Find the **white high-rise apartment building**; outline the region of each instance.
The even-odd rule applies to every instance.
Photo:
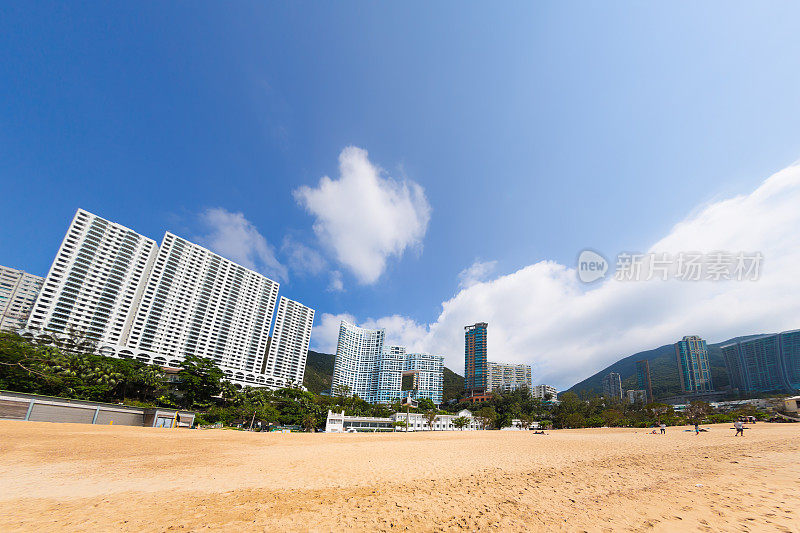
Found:
[[[406,351],[405,347],[397,346],[384,346],[381,351],[381,355],[377,363],[377,370],[376,390],[372,393],[372,397],[371,401],[378,403],[389,403],[397,401],[401,399],[401,395],[403,372],[405,368],[406,355]]]
[[[44,283],[22,334],[32,338],[44,334],[46,338],[70,336],[73,331],[96,342],[98,354],[130,359],[150,364],[177,366],[188,354],[211,358],[232,382],[245,386],[281,387],[291,382],[302,382],[314,311],[288,299],[282,299],[280,315],[275,331],[274,359],[270,367],[276,375],[262,372],[271,361],[266,359],[270,326],[277,299],[278,283],[168,232],[159,249],[154,241],[83,210],[78,210]]]
[[[0,266],[0,330],[6,330],[15,331],[25,327],[28,318],[44,282],[44,278],[27,273],[21,270]]]
[[[337,394],[341,387],[348,387],[350,395],[356,395],[369,402],[374,402],[377,390],[378,382],[377,366],[382,354],[385,333],[383,329],[373,330],[359,327],[345,321],[341,321],[332,381],[332,393]]]
[[[549,393],[551,401],[557,399],[557,389],[552,386],[544,384],[534,386],[532,391],[533,397],[544,400]]]
[[[523,388],[532,389],[532,377],[530,365],[522,364],[508,364],[502,363],[488,362],[488,377],[489,391],[494,392],[508,392]]]
[[[27,323],[27,329],[52,332],[67,335],[75,334],[100,344],[122,345],[126,340],[130,323],[157,251],[156,242],[125,227],[79,209],[76,213],[47,276]]]
[[[347,387],[351,393],[371,403],[389,403],[401,399],[403,376],[413,376],[414,398],[428,398],[437,404],[441,403],[443,390],[443,357],[427,354],[407,354],[405,347],[384,345],[385,333],[383,329],[371,330],[343,321],[341,322],[333,375],[332,392],[338,394],[341,386]]]
[[[405,365],[405,373],[413,373],[415,377],[416,393],[416,398],[428,398],[432,400],[434,404],[441,404],[443,397],[443,379],[444,357],[440,356],[422,353],[411,353],[406,356]]]
[[[162,243],[131,327],[128,348],[154,352],[165,358],[183,360],[188,354],[212,359],[219,367],[235,379],[242,380],[260,373],[267,346],[269,328],[278,293],[279,284],[262,275],[245,268],[206,249],[167,232]]]
[[[263,373],[274,376],[288,382],[301,383],[303,379],[314,315],[314,310],[296,301],[281,296],[278,306],[275,323],[267,357],[264,362]]]

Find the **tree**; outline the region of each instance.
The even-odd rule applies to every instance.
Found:
[[[430,410],[435,409],[435,405],[431,399],[427,398],[420,398],[418,401],[418,408],[423,411],[427,411]]]
[[[165,377],[164,373],[160,367],[153,365],[143,365],[135,369],[130,377],[130,381],[139,388],[141,394],[140,399],[146,401],[154,394],[156,390],[163,385]]]
[[[520,416],[520,422],[521,426],[524,430],[528,430],[531,426],[533,422],[533,418],[526,414],[524,414]]]
[[[333,391],[335,396],[342,397],[346,397],[350,396],[351,390],[350,386],[344,385],[337,385]]]
[[[564,423],[562,427],[574,428],[578,428],[585,427],[586,421],[584,417],[579,413],[571,413],[564,418]]]
[[[452,422],[454,426],[455,427],[460,430],[464,430],[464,427],[468,426],[470,422],[469,418],[462,416],[453,419]]]
[[[697,424],[700,424],[710,411],[710,407],[708,403],[700,401],[693,401],[686,409],[685,413],[690,422]]]
[[[404,428],[408,425],[407,424],[406,420],[396,420],[394,423],[395,428]]]
[[[497,419],[497,414],[494,408],[488,406],[484,406],[475,413],[475,418],[479,420],[484,429],[488,428],[493,427]]]
[[[435,409],[431,409],[424,412],[424,417],[430,429],[433,431],[434,429],[435,422],[438,417],[438,413]]]
[[[601,414],[605,426],[611,427],[618,426],[620,421],[623,416],[622,412],[615,409],[605,409]]]
[[[303,419],[303,426],[306,431],[311,432],[316,426],[316,417],[311,412],[307,412]]]
[[[221,395],[223,399],[230,403],[234,402],[240,394],[240,390],[232,383],[229,381],[225,380],[220,383],[221,389]]]
[[[48,347],[38,347],[27,341],[22,337],[13,333],[0,332],[0,389],[13,390],[21,392],[46,393],[56,392],[58,380],[47,368],[47,363],[60,354],[56,348]],[[53,388],[48,391],[48,385]]]
[[[206,404],[211,401],[212,397],[218,395],[221,391],[221,381],[224,376],[223,372],[217,367],[211,359],[188,355],[180,364],[181,369],[178,374],[180,380],[178,388],[183,394],[183,402],[185,406],[190,408],[195,405]]]

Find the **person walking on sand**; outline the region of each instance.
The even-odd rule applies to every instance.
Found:
[[[699,425],[698,423],[695,423],[694,428],[695,426],[695,430],[696,436],[699,435],[700,430]]]
[[[736,430],[735,436],[739,436],[741,434],[742,438],[744,435],[744,428],[743,424],[740,420],[736,420],[734,424],[734,427]]]
[[[665,434],[666,430],[666,423],[665,425],[662,421],[659,426],[660,428],[660,432],[661,434]]]

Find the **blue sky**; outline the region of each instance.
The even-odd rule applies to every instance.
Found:
[[[443,306],[469,289],[460,274],[478,261],[479,282],[491,283],[547,260],[571,268],[580,250],[646,250],[705,205],[755,191],[767,177],[800,158],[800,36],[796,28],[800,7],[795,3],[691,2],[665,4],[565,2],[504,4],[504,9],[464,2],[406,5],[379,3],[220,3],[154,4],[3,3],[0,7],[0,211],[0,263],[44,276],[73,213],[79,206],[160,241],[166,229],[201,242],[283,280],[281,293],[316,308],[320,327],[311,338],[316,348],[331,349],[330,330],[321,318],[330,314],[329,326],[345,315],[363,323],[384,323],[403,343],[444,351],[449,365],[459,372],[458,324],[448,324],[447,342],[418,341],[443,326]],[[573,372],[552,370],[535,337],[521,343],[487,308],[501,358],[532,362],[542,375],[565,387],[611,360],[654,345],[640,339],[587,356]],[[376,196],[348,205],[344,186],[330,198],[319,186],[323,175],[342,185],[339,161],[348,146],[360,166],[352,177],[372,183]],[[731,322],[719,335],[744,327],[784,326],[766,319],[756,323]],[[479,298],[463,320],[483,320]],[[359,248],[358,230],[368,227],[367,249]],[[678,330],[653,335],[653,341],[674,337]],[[316,210],[305,191],[316,194]]]

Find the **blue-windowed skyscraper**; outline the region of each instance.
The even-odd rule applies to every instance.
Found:
[[[706,341],[697,336],[686,336],[680,341],[674,344],[682,391],[686,393],[713,392],[713,388],[708,352]]]
[[[800,329],[776,334],[766,335],[726,345],[721,348],[730,379],[731,387],[741,391],[760,392],[783,391],[794,391],[800,388]]]
[[[469,396],[481,395],[487,393],[488,385],[487,323],[481,322],[465,327],[465,393]]]

